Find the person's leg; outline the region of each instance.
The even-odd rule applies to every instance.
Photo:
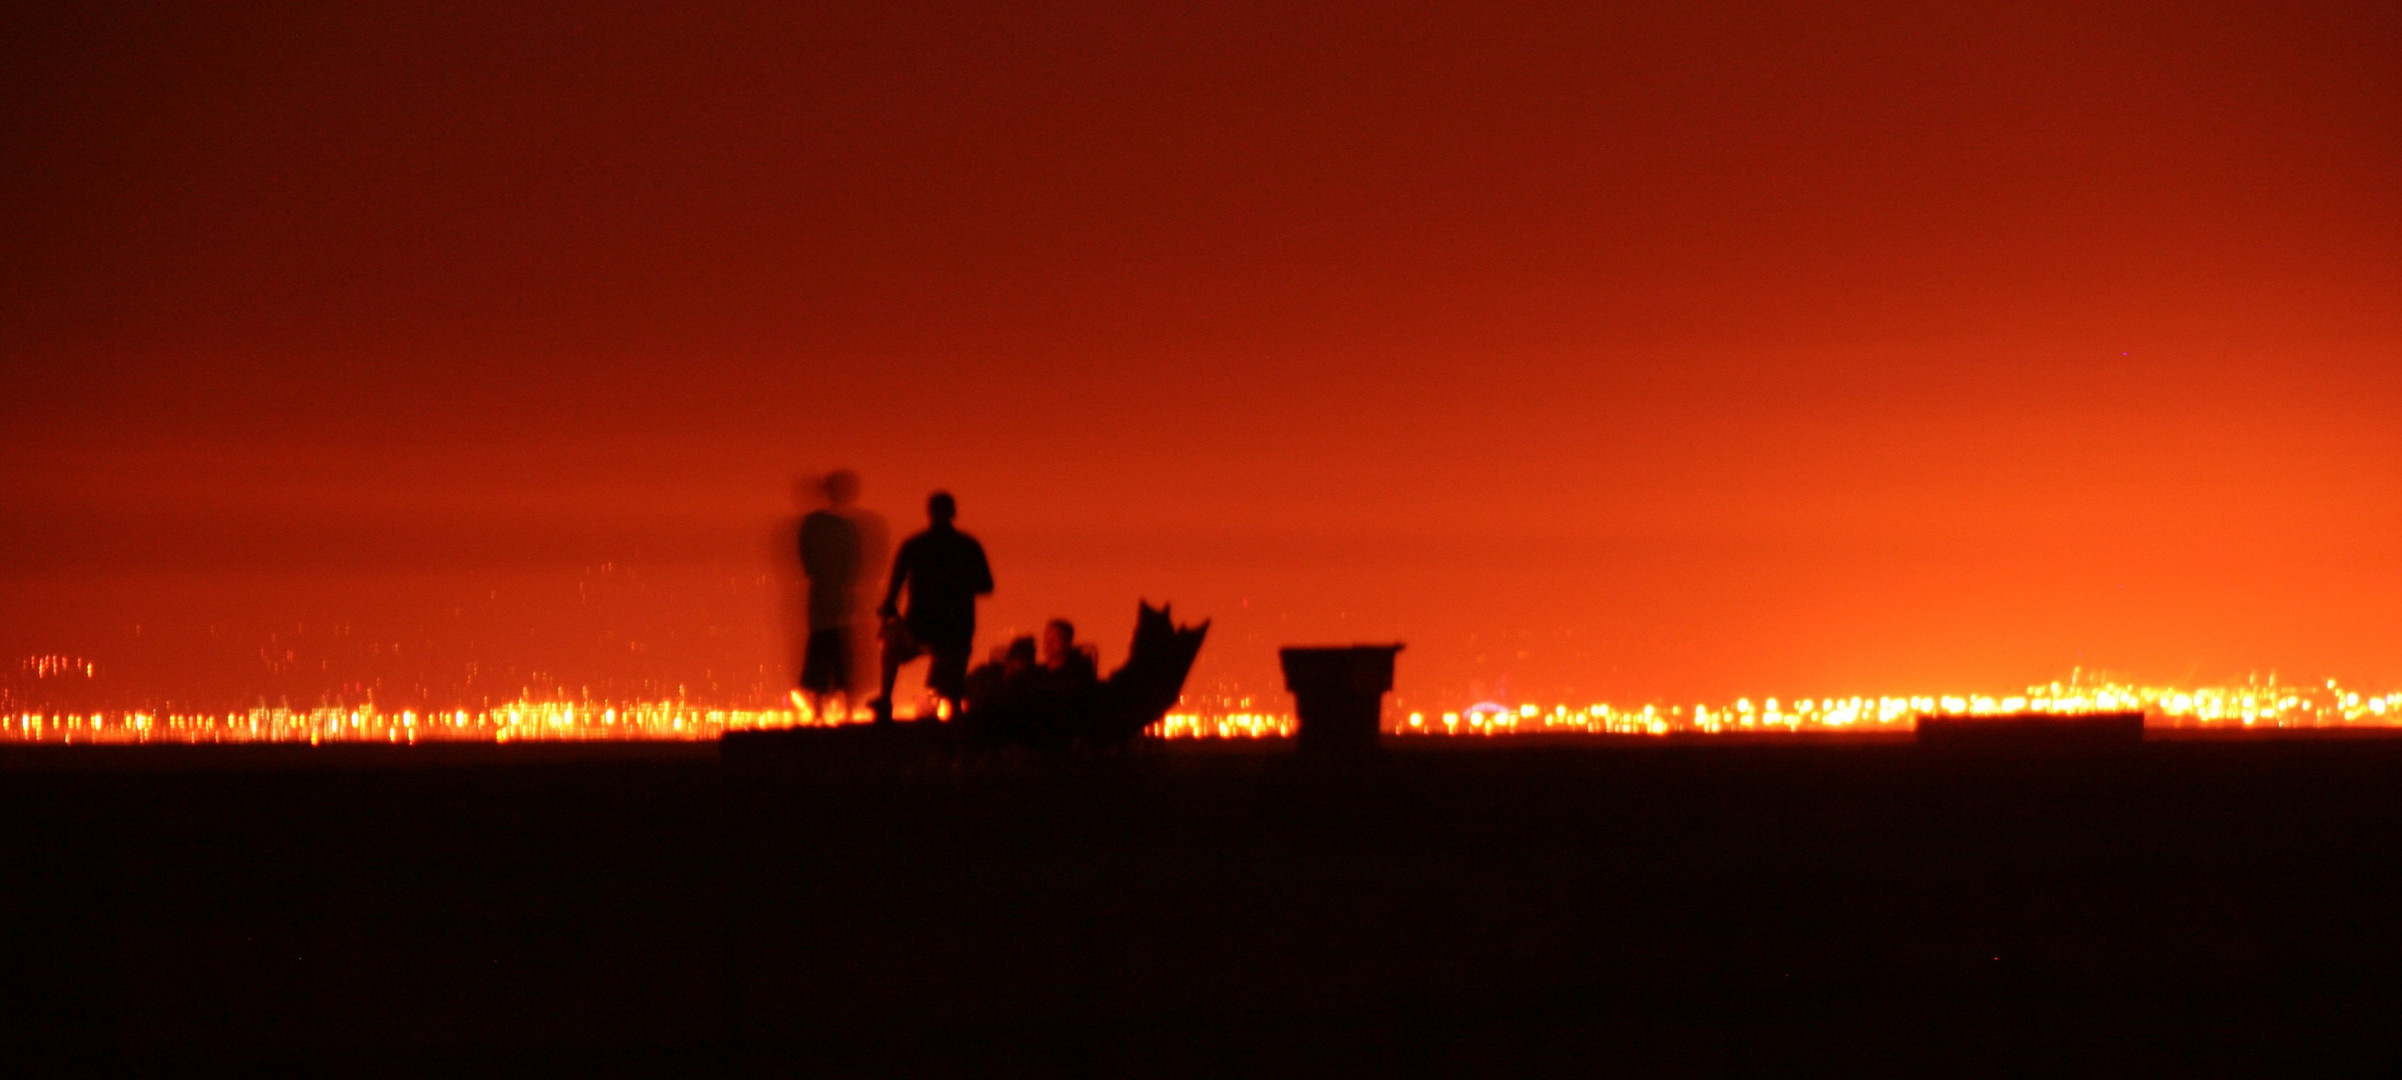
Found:
[[[890,724],[893,720],[892,696],[902,662],[888,641],[882,651],[879,693],[870,703],[877,724]]]
[[[840,625],[824,631],[828,641],[830,675],[827,686],[820,691],[816,705],[816,714],[820,723],[839,723],[848,722],[850,709],[857,695],[856,666],[853,653],[854,637],[848,625]]]
[[[870,702],[876,724],[890,724],[893,720],[892,698],[900,666],[917,654],[916,644],[897,623],[888,626],[882,636],[880,652],[880,675],[878,696]]]
[[[811,717],[822,722],[832,696],[847,689],[849,662],[846,634],[841,627],[813,629],[810,637],[799,689],[795,696],[796,705],[804,705]]]
[[[946,643],[934,647],[928,679],[928,686],[949,705],[950,717],[956,718],[962,715],[967,679],[967,664],[971,646],[965,643]]]

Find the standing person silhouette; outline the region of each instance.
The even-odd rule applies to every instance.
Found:
[[[994,584],[984,550],[977,540],[953,527],[957,504],[950,494],[937,491],[928,498],[929,528],[905,540],[897,551],[879,614],[885,621],[879,696],[871,703],[878,723],[892,722],[892,694],[899,667],[923,654],[932,657],[926,685],[949,703],[956,716],[964,698],[975,624],[976,598],[993,592]],[[905,586],[909,596],[906,614],[897,605]]]
[[[797,695],[822,720],[835,697],[843,701],[840,715],[847,718],[857,684],[854,660],[855,617],[860,581],[870,553],[853,506],[860,492],[857,474],[843,468],[829,474],[813,486],[826,504],[803,517],[799,530],[798,553],[807,582],[807,634]]]

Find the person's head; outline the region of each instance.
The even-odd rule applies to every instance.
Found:
[[[937,526],[948,526],[955,519],[957,512],[955,499],[948,492],[937,491],[930,496],[927,503],[928,518]]]
[[[1030,636],[1020,636],[1013,639],[1009,644],[1003,658],[1003,667],[1009,671],[1021,671],[1033,667],[1037,660],[1037,650],[1035,640]]]
[[[824,476],[822,487],[827,502],[837,508],[846,507],[855,502],[859,495],[860,481],[856,473],[848,469],[838,469]]]
[[[1064,663],[1075,646],[1075,628],[1067,619],[1053,619],[1045,627],[1042,639],[1042,662],[1045,666],[1057,667]]]

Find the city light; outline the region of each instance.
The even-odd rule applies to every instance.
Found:
[[[2033,687],[2016,694],[1959,693],[1810,699],[1744,698],[1722,703],[1617,705],[1505,705],[1488,701],[1459,711],[1407,713],[1393,729],[1400,735],[1485,736],[1544,733],[1647,735],[1789,732],[1862,733],[1911,731],[1920,716],[2082,715],[2142,712],[2150,729],[2302,729],[2394,726],[2402,723],[2402,693],[2371,695],[2347,689],[2333,680],[2307,687],[2271,684],[2234,687],[2174,688],[2074,680]]]

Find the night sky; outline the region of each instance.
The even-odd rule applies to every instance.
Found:
[[[0,371],[0,657],[20,699],[79,694],[119,704],[469,700],[534,688],[762,700],[788,686],[775,535],[796,475],[849,465],[899,535],[934,487],[955,492],[999,579],[978,647],[1066,614],[1120,660],[1138,597],[1217,621],[1191,688],[1276,692],[1274,645],[1401,639],[1404,700],[1639,700],[2014,689],[2085,667],[2167,682],[2279,677],[2402,687],[2402,9],[2392,3],[1423,5],[1387,1],[1298,5],[15,4],[0,16]],[[23,673],[42,654],[89,658],[100,676],[71,691]]]

